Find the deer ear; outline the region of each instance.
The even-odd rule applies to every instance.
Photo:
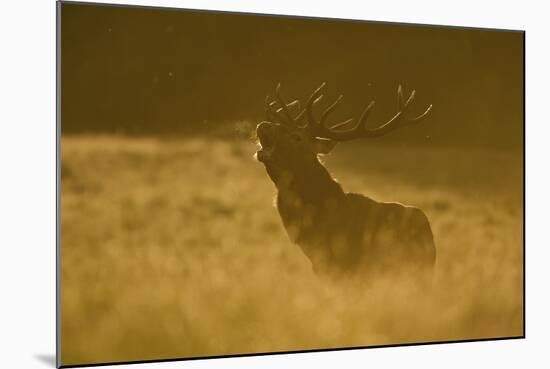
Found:
[[[321,154],[328,154],[335,147],[338,142],[338,141],[328,139],[320,138],[315,138],[314,141],[314,149],[316,153]]]

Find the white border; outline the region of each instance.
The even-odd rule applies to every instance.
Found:
[[[210,368],[353,367],[402,367],[443,368],[486,367],[515,368],[527,366],[545,367],[549,361],[545,354],[550,336],[549,315],[550,307],[547,290],[550,239],[547,232],[550,185],[547,160],[550,135],[547,108],[549,78],[548,14],[542,1],[478,1],[463,0],[450,3],[436,0],[400,1],[380,0],[373,2],[342,0],[335,2],[312,2],[292,0],[248,1],[241,0],[149,1],[127,0],[118,3],[327,17],[513,29],[523,29],[527,31],[527,271],[527,340],[521,340],[409,347],[178,362],[139,365],[144,368]],[[44,358],[54,354],[55,346],[55,119],[55,3],[47,0],[6,1],[0,15],[0,92],[0,167],[2,171],[0,182],[0,290],[2,294],[0,309],[0,340],[2,366],[13,368],[51,367]]]

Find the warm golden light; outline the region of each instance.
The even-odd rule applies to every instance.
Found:
[[[62,4],[61,273],[61,360],[63,365],[425,342],[523,336],[523,33],[286,18]],[[377,101],[371,116],[376,123],[389,119],[396,110],[395,88],[399,85],[419,91],[412,112],[419,115],[432,103],[434,107],[424,122],[376,139],[360,139],[340,144],[321,160],[332,177],[336,178],[345,191],[359,193],[374,199],[413,205],[421,209],[429,221],[437,252],[431,285],[419,288],[405,280],[373,280],[368,283],[343,283],[313,272],[311,261],[287,234],[273,201],[277,190],[261,162],[252,157],[259,148],[255,128],[264,118],[264,97],[282,80],[288,100],[307,97],[325,79],[330,98],[346,93],[334,121],[358,116],[371,98]]]

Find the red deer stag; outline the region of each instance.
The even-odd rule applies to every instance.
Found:
[[[329,153],[338,142],[361,138],[377,138],[401,127],[419,122],[428,115],[431,105],[418,117],[410,117],[408,112],[415,95],[415,90],[405,100],[400,85],[397,91],[399,110],[390,120],[376,128],[366,128],[366,122],[375,101],[367,106],[357,123],[352,125],[352,119],[330,126],[326,122],[327,117],[341,100],[341,96],[323,112],[319,120],[315,118],[312,107],[322,99],[323,83],[311,96],[302,111],[298,99],[287,104],[281,95],[279,83],[276,90],[276,99],[270,103],[269,95],[266,100],[267,121],[261,122],[256,129],[260,147],[256,154],[257,160],[263,163],[269,176],[277,188],[276,205],[285,228],[291,240],[299,245],[309,259],[316,274],[328,276],[332,278],[349,277],[371,278],[379,275],[412,278],[421,275],[431,274],[435,261],[435,248],[431,227],[425,214],[418,208],[395,203],[379,202],[359,194],[344,192],[341,186],[329,173],[319,160],[317,155]]]

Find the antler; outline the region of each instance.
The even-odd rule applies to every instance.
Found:
[[[269,102],[271,96],[267,96],[265,101],[266,107],[266,114],[268,121],[272,118],[292,128],[299,127],[298,123],[304,115],[305,109],[301,111],[293,118],[289,109],[289,108],[296,107],[299,112],[300,108],[300,104],[299,100],[295,100],[287,104],[284,100],[280,92],[281,84],[279,83],[276,88],[276,100]],[[277,110],[276,108],[277,103],[280,106]]]
[[[306,105],[306,109],[308,119],[308,123],[307,127],[314,137],[320,137],[340,141],[345,141],[363,137],[372,138],[384,135],[398,128],[417,123],[424,119],[432,109],[432,104],[419,116],[412,118],[406,116],[411,103],[414,99],[415,95],[414,89],[407,99],[404,99],[401,85],[400,84],[397,91],[398,99],[398,106],[399,110],[390,120],[376,128],[370,129],[366,127],[368,117],[375,103],[374,100],[370,102],[361,115],[357,124],[346,130],[334,130],[347,125],[353,121],[353,118],[337,124],[327,127],[326,122],[326,118],[335,108],[342,98],[342,95],[323,112],[319,121],[316,120],[313,114],[313,105],[323,97],[321,91],[326,86],[324,82],[318,89],[313,92]]]
[[[306,129],[312,137],[318,137],[338,141],[346,141],[362,137],[373,138],[384,135],[398,128],[418,123],[426,117],[432,109],[432,104],[420,115],[412,118],[407,116],[407,113],[416,93],[414,89],[406,100],[404,99],[402,86],[400,84],[397,89],[398,103],[398,111],[390,120],[375,128],[367,128],[367,120],[376,101],[371,101],[362,113],[357,124],[350,128],[346,129],[340,129],[350,124],[354,120],[352,118],[328,127],[326,121],[329,114],[335,109],[342,99],[344,95],[341,95],[330,105],[324,110],[319,120],[315,119],[313,112],[313,106],[320,101],[323,97],[322,91],[327,83],[322,83],[313,93],[307,101],[305,109],[300,111],[300,104],[297,99],[287,104],[281,94],[281,84],[279,83],[276,88],[276,100],[269,102],[270,98],[268,95],[265,102],[267,119],[278,121],[283,124],[292,129]],[[297,124],[305,115],[308,121],[303,125]],[[290,108],[298,109],[299,113],[293,117]]]

